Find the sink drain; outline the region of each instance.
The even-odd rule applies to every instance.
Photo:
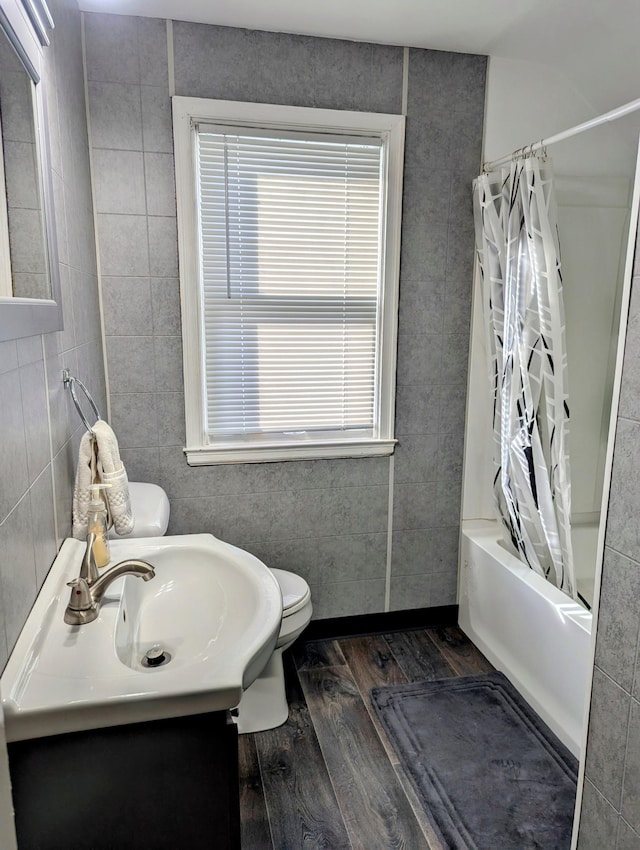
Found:
[[[154,668],[162,666],[170,662],[171,658],[171,654],[158,645],[147,651],[141,660],[142,665],[147,668]]]

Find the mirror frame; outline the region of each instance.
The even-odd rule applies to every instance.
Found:
[[[63,326],[60,277],[55,219],[46,105],[41,78],[42,60],[42,41],[47,42],[47,38],[37,37],[26,9],[19,0],[0,0],[0,25],[19,55],[34,84],[34,112],[41,178],[46,249],[51,290],[51,299],[34,299],[15,297],[0,297],[0,342],[13,339],[61,330]]]

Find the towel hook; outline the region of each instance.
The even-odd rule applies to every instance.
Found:
[[[100,413],[96,404],[87,388],[81,380],[71,375],[69,369],[63,369],[63,384],[70,389],[71,395],[76,408],[81,419],[87,430],[92,437],[96,437],[94,431],[81,407],[76,394],[75,385],[77,384],[83,392],[93,411],[96,421],[101,419]]]

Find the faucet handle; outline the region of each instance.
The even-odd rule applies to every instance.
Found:
[[[93,599],[86,579],[81,577],[66,583],[72,588],[68,605],[67,610],[76,611],[86,611],[96,607]]]

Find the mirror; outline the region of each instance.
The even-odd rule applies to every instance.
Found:
[[[1,0],[0,5],[0,341],[62,329],[59,273],[45,104],[40,77],[41,49],[31,29],[27,26],[24,11],[15,0]]]

